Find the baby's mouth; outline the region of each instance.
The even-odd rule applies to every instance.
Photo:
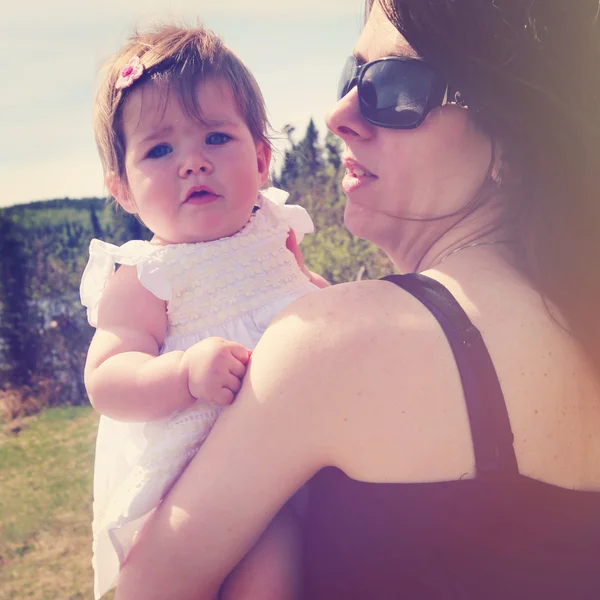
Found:
[[[193,188],[188,191],[185,202],[191,204],[200,205],[210,203],[218,199],[220,196],[211,189],[202,185],[201,187]]]
[[[202,190],[204,191],[195,191],[188,195],[187,200],[194,198],[202,199],[210,195],[215,195],[210,192],[206,191]]]

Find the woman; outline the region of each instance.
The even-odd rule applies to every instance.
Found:
[[[555,598],[590,599],[600,595],[600,346],[596,306],[600,299],[598,194],[600,165],[596,108],[600,95],[597,3],[580,0],[535,2],[515,0],[374,0],[364,29],[341,79],[340,100],[328,119],[329,128],[345,141],[345,223],[352,232],[383,247],[400,271],[423,274],[335,286],[297,301],[277,318],[257,347],[240,394],[144,533],[156,543],[143,545],[123,570],[122,598],[211,598],[289,498],[308,481],[307,505],[301,510],[302,598],[386,598],[435,599]],[[182,537],[197,540],[193,556],[177,550]],[[161,543],[161,557],[143,549],[155,546]]]

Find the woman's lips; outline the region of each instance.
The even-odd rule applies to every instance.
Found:
[[[352,160],[345,160],[344,163],[346,167],[346,172],[342,181],[342,186],[344,193],[348,194],[362,187],[375,180],[377,177],[368,171],[361,165]]]

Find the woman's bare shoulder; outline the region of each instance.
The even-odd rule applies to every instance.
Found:
[[[279,422],[291,422],[290,436],[313,436],[313,446],[327,450],[319,459],[323,464],[334,464],[362,479],[428,480],[458,476],[468,471],[472,463],[469,432],[460,383],[453,357],[442,331],[430,312],[409,294],[387,282],[369,281],[342,285],[306,296],[289,306],[268,329],[255,350],[248,378],[256,395],[278,404],[276,411],[283,416]],[[388,458],[408,453],[429,457],[417,467],[409,461],[402,462]],[[431,451],[432,447],[440,448],[440,454]],[[463,443],[454,442],[456,435]]]
[[[392,283],[380,280],[373,280],[340,284],[304,296],[292,303],[277,316],[273,323],[282,333],[285,327],[296,328],[318,328],[326,325],[330,332],[345,336],[363,333],[371,327],[382,325],[412,328],[412,319],[427,312],[418,301]],[[400,314],[403,319],[397,319]]]
[[[389,282],[376,280],[342,284],[303,296],[288,306],[276,317],[263,336],[255,352],[259,356],[264,352],[281,360],[288,358],[297,368],[301,361],[307,368],[321,368],[325,359],[330,369],[337,365],[342,368],[348,365],[348,361],[360,360],[365,365],[376,358],[368,352],[380,354],[390,349],[393,343],[396,358],[400,359],[404,353],[413,356],[432,342],[443,338],[443,333],[429,311],[411,295]]]
[[[427,339],[429,332],[437,337],[439,328],[429,312],[414,298],[391,283],[377,280],[342,284],[303,296],[284,309],[273,321],[261,339],[255,351],[255,357],[259,357],[263,351],[280,362],[289,361],[297,375],[300,364],[308,370],[321,369],[324,360],[330,370],[338,366],[342,369],[353,361],[360,360],[362,364],[369,361],[366,351],[379,352],[388,347],[392,339],[396,340],[397,350],[401,354],[403,348],[409,348],[409,338]]]

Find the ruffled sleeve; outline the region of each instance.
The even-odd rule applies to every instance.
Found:
[[[302,207],[298,205],[287,205],[286,203],[289,196],[288,192],[274,187],[271,187],[261,191],[262,196],[270,205],[281,219],[295,232],[297,241],[300,244],[305,234],[314,233],[314,224],[308,212]]]
[[[92,326],[97,327],[98,308],[102,294],[109,279],[115,271],[116,264],[131,266],[136,266],[138,278],[144,287],[163,300],[169,300],[171,295],[169,282],[161,275],[157,267],[151,259],[161,248],[141,240],[133,240],[119,247],[94,238],[90,243],[89,250],[89,259],[82,276],[80,287],[80,296],[82,305],[86,307],[88,321]]]

